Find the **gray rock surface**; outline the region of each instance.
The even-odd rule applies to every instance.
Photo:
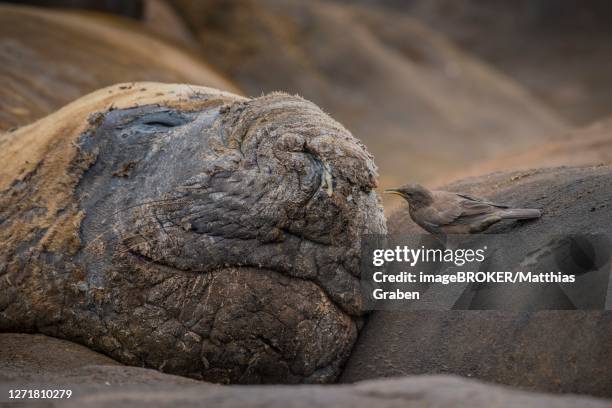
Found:
[[[403,375],[449,373],[543,391],[582,393],[612,397],[612,311],[590,311],[568,310],[520,312],[506,311],[454,310],[450,311],[408,311],[402,312],[380,311],[372,313],[340,380],[350,382],[373,378]],[[448,186],[448,190],[465,192],[520,207],[544,209],[541,220],[525,223],[511,222],[493,227],[490,232],[504,235],[505,249],[517,263],[534,250],[545,248],[554,250],[554,237],[566,234],[609,232],[612,218],[612,204],[610,200],[610,187],[612,183],[612,168],[608,166],[559,168],[495,174],[461,181]],[[398,210],[388,221],[389,229],[396,233],[422,233],[411,220],[405,210]]]
[[[500,407],[583,407],[600,408],[612,406],[611,401],[572,395],[552,395],[532,393],[451,376],[433,376],[407,377],[363,382],[352,385],[319,386],[315,385],[285,386],[223,386],[204,383],[189,379],[161,373],[151,369],[113,365],[99,365],[101,361],[109,360],[76,344],[43,336],[4,334],[0,336],[0,345],[16,351],[21,346],[27,355],[13,355],[4,352],[0,353],[0,367],[13,366],[12,375],[8,377],[0,373],[0,403],[11,405],[6,397],[10,388],[41,388],[72,389],[73,395],[69,400],[45,400],[12,402],[15,406],[82,407],[87,408],[112,406],[117,408],[138,407],[168,407],[172,406],[191,407],[300,407],[327,406],[356,408],[363,407],[467,407],[471,408]],[[73,361],[67,365],[53,354]],[[46,369],[35,375],[31,374],[42,366]]]
[[[120,366],[117,362],[107,357],[75,343],[42,335],[36,335],[16,333],[0,333],[0,381],[7,381],[13,380],[18,381],[30,380],[42,376],[64,375],[68,372],[88,365],[107,366]]]
[[[610,401],[572,395],[563,396],[531,393],[449,376],[422,376],[362,382],[354,385],[337,385],[331,386],[311,385],[289,386],[252,386],[170,385],[166,382],[155,382],[151,385],[107,386],[71,386],[75,396],[67,400],[51,400],[22,403],[18,406],[80,407],[88,408],[113,406],[117,408],[146,407],[244,407],[338,407],[355,408],[428,407],[487,408],[491,407],[536,408],[572,408],[576,407],[591,408],[612,407]],[[107,367],[104,371],[109,378],[113,378],[117,369]],[[131,368],[130,374],[145,369]],[[0,384],[3,391],[12,384]],[[83,375],[97,375],[91,372]],[[60,385],[67,388],[67,384]]]
[[[609,1],[597,0],[587,2],[578,0],[518,0],[513,2],[468,0],[459,3],[452,0],[360,0],[371,6],[388,6],[391,12],[411,15],[444,35],[465,50],[494,66],[524,86],[541,100],[576,124],[586,124],[609,114],[612,108],[609,93],[612,78],[607,73],[612,63],[611,54],[606,50],[612,38],[609,28],[611,22],[612,8]]]

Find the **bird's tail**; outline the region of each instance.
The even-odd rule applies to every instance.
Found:
[[[501,210],[499,215],[504,219],[532,219],[541,217],[541,211],[538,209],[506,209],[502,211]]]

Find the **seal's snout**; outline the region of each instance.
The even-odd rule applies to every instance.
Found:
[[[275,93],[242,103],[224,112],[224,121],[232,123],[231,140],[240,140],[241,152],[245,157],[244,165],[278,182],[282,179],[288,182],[286,188],[278,189],[273,193],[277,200],[284,201],[292,207],[296,204],[312,206],[323,205],[324,200],[334,198],[345,202],[356,197],[356,192],[370,193],[377,185],[377,170],[372,157],[361,142],[352,136],[343,126],[336,122],[315,105],[299,97],[279,93]]]

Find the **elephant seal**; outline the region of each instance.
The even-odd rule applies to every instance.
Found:
[[[0,331],[37,332],[82,343],[121,362],[221,383],[324,382],[335,380],[356,339],[364,307],[359,285],[360,236],[365,233],[385,233],[386,225],[376,192],[376,167],[365,147],[312,103],[298,97],[276,92],[252,100],[209,88],[137,82],[99,90],[26,127],[0,136],[0,297]]]

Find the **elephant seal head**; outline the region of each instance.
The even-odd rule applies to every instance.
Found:
[[[190,96],[198,106],[152,103],[101,112],[90,117],[91,126],[78,138],[79,152],[96,158],[90,168],[83,173],[75,192],[84,215],[80,228],[82,248],[75,257],[87,272],[78,285],[82,292],[71,309],[76,326],[62,329],[65,337],[78,337],[85,326],[97,334],[85,342],[126,363],[152,366],[169,372],[194,376],[217,382],[323,382],[335,379],[356,338],[363,305],[359,282],[360,247],[362,234],[386,232],[384,217],[375,191],[376,170],[370,153],[350,133],[313,104],[297,96],[275,93],[254,99],[212,95],[202,90]]]

